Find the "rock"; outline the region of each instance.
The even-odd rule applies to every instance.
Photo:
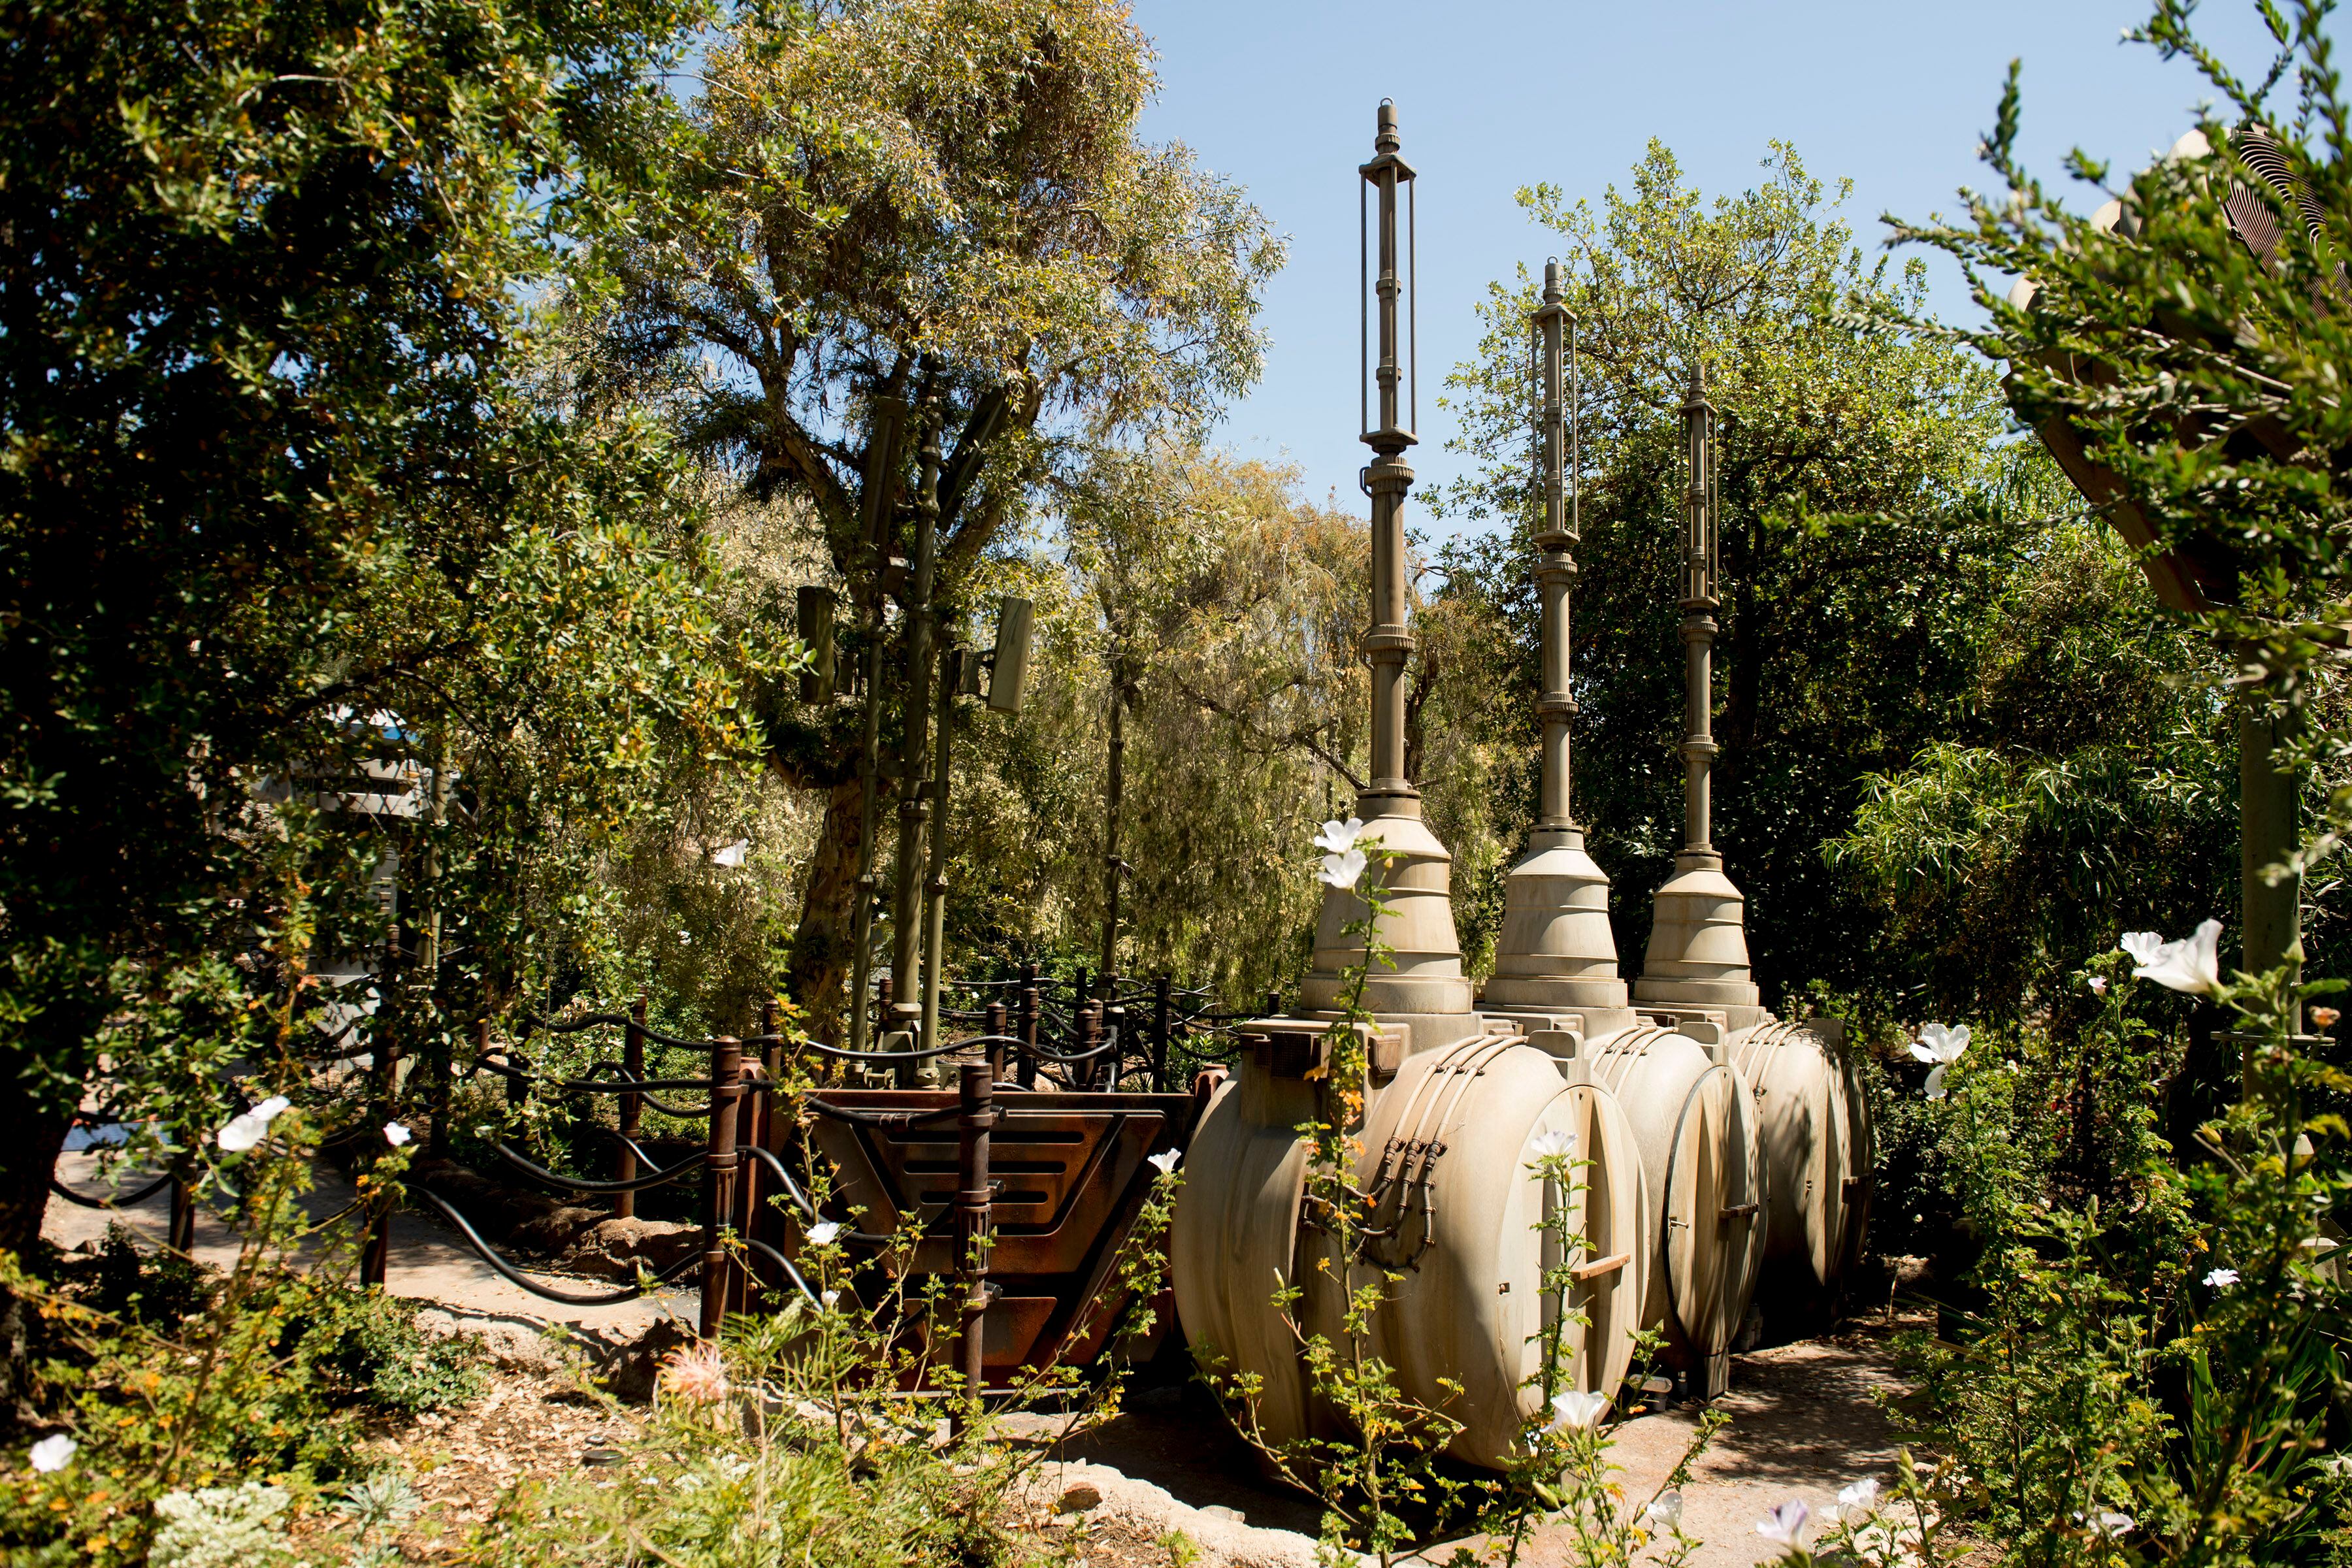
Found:
[[[1096,1485],[1082,1481],[1069,1487],[1054,1504],[1054,1511],[1058,1514],[1084,1513],[1099,1506],[1102,1500],[1102,1494]]]
[[[562,1255],[572,1247],[583,1232],[609,1218],[604,1210],[568,1205],[558,1207],[519,1224],[509,1235],[509,1245],[518,1251],[541,1255]]]
[[[1199,1511],[1207,1516],[1226,1520],[1237,1525],[1247,1523],[1244,1511],[1223,1505],[1208,1505],[1202,1508]]]
[[[1043,1513],[1045,1499],[1056,1499],[1050,1522],[1067,1526],[1084,1520],[1100,1525],[1121,1524],[1158,1541],[1180,1531],[1197,1552],[1196,1568],[1317,1568],[1322,1560],[1314,1539],[1292,1531],[1249,1526],[1238,1510],[1221,1506],[1196,1508],[1178,1500],[1163,1489],[1104,1465],[1073,1461],[1045,1464],[1025,1492],[1031,1507]],[[1072,1511],[1073,1493],[1091,1492],[1097,1500],[1085,1514]]]
[[[649,1404],[655,1393],[663,1363],[676,1352],[698,1342],[696,1336],[681,1321],[665,1316],[647,1328],[642,1335],[617,1347],[603,1363],[603,1383],[617,1397],[630,1404]]]
[[[700,1227],[678,1223],[632,1218],[604,1218],[579,1232],[555,1266],[563,1272],[633,1282],[639,1264],[656,1275],[696,1251],[700,1246]]]

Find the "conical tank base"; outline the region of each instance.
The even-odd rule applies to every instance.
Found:
[[[1532,831],[1526,851],[1507,874],[1504,918],[1495,972],[1482,991],[1482,1005],[1502,1007],[1599,1009],[1622,1008],[1627,1004],[1627,985],[1618,973],[1618,957],[1608,911],[1609,879],[1586,851],[1583,833],[1575,827],[1549,827]]]
[[[1642,977],[1633,988],[1635,1002],[1692,1006],[1759,1006],[1761,994],[1752,981],[1744,928],[1744,896],[1723,871],[1721,858],[1710,851],[1687,851],[1677,857],[1675,874],[1654,894],[1653,928]]]
[[[1360,795],[1356,810],[1365,822],[1359,844],[1377,838],[1380,847],[1397,857],[1383,875],[1376,866],[1364,873],[1366,881],[1381,877],[1389,906],[1376,934],[1391,951],[1390,962],[1375,968],[1365,979],[1361,1001],[1365,1009],[1384,1019],[1411,1024],[1409,1054],[1443,1045],[1477,1030],[1471,983],[1462,973],[1462,958],[1450,903],[1450,855],[1423,822],[1418,795]],[[1338,1009],[1349,987],[1345,970],[1364,963],[1365,949],[1345,928],[1368,918],[1369,905],[1355,890],[1327,888],[1318,921],[1313,970],[1301,985],[1301,1012]]]

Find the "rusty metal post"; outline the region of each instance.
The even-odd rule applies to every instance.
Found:
[[[1154,1005],[1152,1032],[1152,1079],[1155,1090],[1161,1093],[1170,1092],[1168,1075],[1172,1018],[1172,977],[1163,973],[1154,981]]]
[[[783,1046],[779,1026],[780,1010],[777,999],[772,996],[762,1002],[761,1014],[760,1031],[762,1040],[761,1058],[763,1066],[772,1080],[781,1078],[783,1052]]]
[[[388,1274],[392,1204],[381,1194],[373,1202],[361,1261],[360,1282],[363,1288],[384,1286]],[[392,1120],[398,1086],[399,1047],[388,1039],[375,1048],[374,1074],[376,1085],[375,1121],[379,1127]]]
[[[195,1184],[189,1173],[191,1164],[184,1156],[173,1161],[173,1178],[170,1190],[170,1205],[167,1243],[169,1247],[184,1255],[190,1253],[194,1246],[194,1223],[196,1215]]]
[[[633,1181],[639,1172],[634,1144],[642,1131],[642,1095],[626,1091],[618,1097],[617,1118],[619,1139],[614,1165],[616,1181]],[[623,1065],[625,1077],[638,1081],[645,1078],[645,1030],[647,1014],[647,999],[642,992],[631,1005],[629,1024],[625,1027]],[[617,1218],[635,1217],[636,1194],[625,1190],[616,1194],[614,1211]]]
[[[724,1233],[731,1217],[738,1156],[738,1110],[742,1093],[742,1047],[739,1039],[722,1035],[712,1041],[710,1077],[712,1083],[708,1143],[709,1199],[707,1204],[699,1332],[703,1341],[717,1341],[729,1298],[730,1268]]]
[[[766,1143],[774,1079],[761,1061],[746,1062],[742,1070],[743,1089],[739,1118],[739,1148]],[[734,1225],[740,1237],[749,1237],[754,1234],[761,1198],[760,1163],[741,1158],[737,1170]],[[742,1268],[732,1272],[730,1307],[750,1310],[751,1296],[764,1286],[747,1255]]]
[[[1087,999],[1077,1002],[1076,1051],[1087,1054],[1102,1044],[1102,1010],[1100,1001]],[[1097,1058],[1090,1058],[1077,1065],[1076,1086],[1091,1089],[1101,1087],[1101,1061]]]
[[[1016,1079],[1024,1089],[1034,1089],[1037,1075],[1036,1052],[1039,1044],[1040,1005],[1037,964],[1031,963],[1022,965],[1019,1023],[1017,1030],[1023,1043],[1023,1050],[1016,1068]]]
[[[1118,1042],[1108,1058],[1108,1086],[1114,1093],[1120,1089],[1129,1041],[1128,1033],[1129,1011],[1124,1005],[1114,1002],[1102,1009],[1100,1016],[1105,1038]]]
[[[990,1173],[990,1135],[998,1115],[993,1103],[993,1079],[987,1063],[966,1063],[960,1071],[959,1120],[958,1259],[962,1289],[959,1350],[966,1412],[976,1411],[984,1384],[984,1328],[989,1301],[988,1262],[992,1203]]]
[[[1008,1030],[1008,1010],[1002,999],[990,1002],[987,1007],[985,1031],[992,1037],[986,1048],[987,1059],[991,1067],[992,1081],[1003,1082],[1006,1048],[1004,1037]]]

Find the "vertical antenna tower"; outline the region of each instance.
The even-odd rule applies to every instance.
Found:
[[[1712,646],[1717,631],[1718,552],[1714,407],[1706,397],[1703,369],[1694,365],[1684,409],[1686,478],[1684,510],[1681,637],[1685,650],[1685,842],[1672,877],[1654,894],[1654,919],[1643,976],[1633,990],[1637,1000],[1695,1006],[1755,1010],[1761,997],[1752,980],[1744,929],[1744,897],[1724,872],[1722,857],[1711,842],[1710,767],[1720,750],[1711,737]],[[1735,1016],[1727,1020],[1733,1029],[1758,1020]]]
[[[1403,159],[1395,107],[1384,99],[1378,109],[1373,159],[1360,166],[1360,199],[1377,195],[1377,236],[1363,229],[1369,323],[1362,337],[1363,440],[1375,454],[1359,479],[1370,502],[1370,623],[1361,645],[1370,672],[1371,727],[1369,778],[1355,802],[1365,833],[1391,859],[1385,871],[1366,871],[1381,881],[1389,909],[1378,934],[1393,953],[1391,965],[1378,966],[1367,980],[1363,1001],[1371,1011],[1409,1026],[1412,1052],[1448,1043],[1475,1029],[1450,905],[1450,856],[1423,821],[1420,795],[1408,776],[1404,747],[1406,664],[1416,644],[1409,625],[1402,507],[1414,475],[1402,455],[1417,439],[1409,425],[1417,387],[1412,295],[1414,169]],[[1364,948],[1344,927],[1365,917],[1367,906],[1353,889],[1328,889],[1318,922],[1314,970],[1302,987],[1302,1002],[1309,1012],[1329,1009],[1339,994],[1342,970],[1363,962]],[[1407,210],[1401,253],[1398,220],[1401,190]]]
[[[1486,1007],[1533,1010],[1570,1007],[1587,1015],[1577,1026],[1590,1036],[1631,1023],[1626,994],[1608,914],[1609,879],[1589,855],[1571,805],[1571,723],[1577,710],[1571,686],[1571,597],[1578,569],[1572,552],[1580,526],[1580,468],[1575,356],[1576,317],[1565,303],[1563,266],[1556,258],[1547,262],[1541,302],[1532,320],[1538,415],[1534,442],[1543,512],[1534,540],[1538,554],[1533,570],[1541,602],[1540,690],[1535,704],[1542,732],[1542,767],[1538,816],[1522,855],[1507,878],[1505,912],[1495,972],[1481,998]]]

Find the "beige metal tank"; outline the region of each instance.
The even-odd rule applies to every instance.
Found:
[[[1780,1341],[1816,1331],[1832,1318],[1850,1243],[1846,1182],[1852,1172],[1843,1063],[1832,1043],[1809,1024],[1773,1022],[1745,1031],[1733,1041],[1733,1058],[1754,1089],[1759,1136],[1768,1169],[1765,1246],[1757,1297],[1768,1337]]]
[[[1676,1030],[1644,1024],[1585,1047],[1594,1079],[1610,1089],[1631,1123],[1642,1157],[1651,1211],[1659,1219],[1644,1289],[1647,1325],[1665,1331],[1669,1361],[1686,1372],[1694,1394],[1715,1397],[1727,1386],[1729,1352],[1751,1300],[1765,1239],[1766,1176],[1750,1087],[1724,1046]],[[1719,1034],[1702,1023],[1688,1027]]]
[[[1540,1404],[1544,1329],[1566,1313],[1587,1318],[1565,1327],[1557,1388],[1614,1389],[1622,1382],[1646,1308],[1647,1186],[1632,1123],[1577,1061],[1564,1062],[1512,1034],[1479,1036],[1409,1058],[1370,1102],[1354,1185],[1372,1195],[1368,1251],[1351,1275],[1358,1288],[1386,1269],[1400,1276],[1372,1323],[1368,1349],[1393,1367],[1400,1390],[1464,1423],[1449,1451],[1469,1464],[1501,1468]],[[1196,1132],[1171,1235],[1179,1318],[1196,1350],[1263,1380],[1258,1425],[1271,1443],[1331,1431],[1332,1413],[1309,1406],[1296,1340],[1271,1302],[1276,1268],[1306,1291],[1298,1310],[1305,1329],[1339,1341],[1344,1288],[1336,1272],[1317,1267],[1330,1245],[1318,1230],[1300,1227],[1304,1144],[1290,1132],[1310,1105],[1254,1058],[1212,1104]],[[1549,1131],[1575,1137],[1580,1182],[1565,1194],[1536,1173],[1530,1143]],[[1546,1267],[1559,1263],[1558,1238],[1541,1225],[1564,1204],[1580,1249],[1564,1292],[1545,1292]]]

